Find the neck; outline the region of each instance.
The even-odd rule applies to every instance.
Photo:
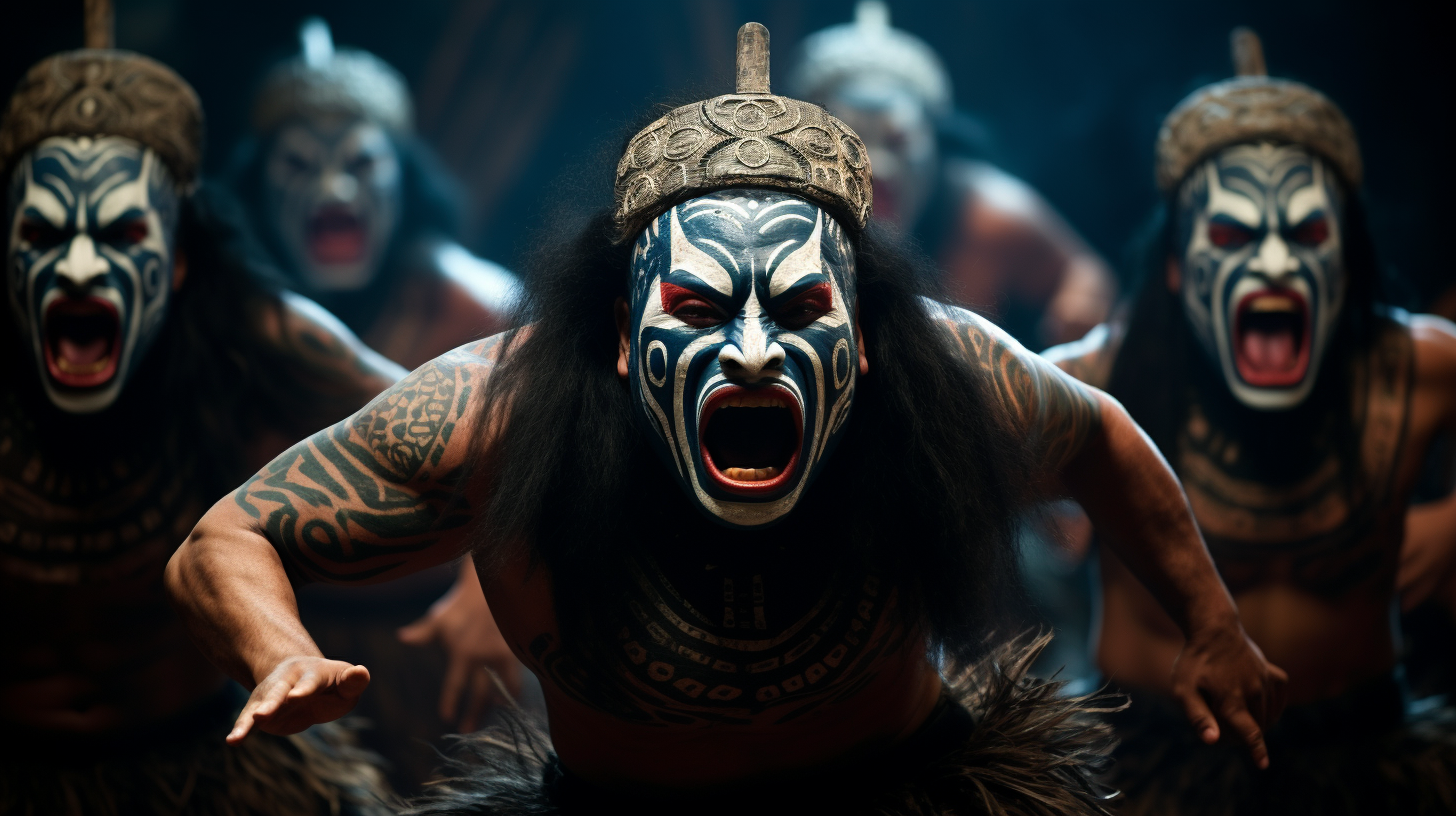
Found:
[[[1269,484],[1287,484],[1304,479],[1327,461],[1342,429],[1340,406],[1349,404],[1349,396],[1338,393],[1346,378],[1328,356],[1313,390],[1303,402],[1287,410],[1272,411],[1249,408],[1234,397],[1222,375],[1200,353],[1190,369],[1189,413],[1182,435],[1189,446],[1202,453],[1226,473],[1237,478]]]

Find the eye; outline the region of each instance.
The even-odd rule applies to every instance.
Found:
[[[60,244],[64,237],[62,231],[43,221],[31,218],[24,218],[21,222],[19,229],[19,237],[20,241],[34,248],[47,248]]]
[[[833,309],[832,291],[828,283],[820,283],[795,297],[782,307],[775,311],[774,318],[783,327],[793,330],[803,329]]]
[[[720,309],[690,290],[663,281],[660,285],[661,293],[661,302],[663,310],[680,320],[696,328],[709,328],[725,322],[726,317]]]
[[[1208,234],[1210,242],[1215,246],[1225,249],[1237,249],[1251,242],[1254,238],[1254,232],[1247,227],[1225,221],[1213,221],[1208,224]]]
[[[1323,216],[1317,216],[1306,220],[1294,228],[1290,234],[1290,238],[1293,242],[1312,247],[1322,245],[1329,238],[1329,227],[1328,220]]]
[[[127,247],[136,245],[145,241],[151,232],[145,217],[134,217],[114,223],[98,236],[101,241],[119,247]]]
[[[285,164],[289,171],[296,174],[306,173],[311,169],[311,165],[308,161],[296,154],[287,154],[284,159]]]
[[[372,156],[366,154],[355,157],[346,164],[346,171],[352,175],[360,175],[370,171],[373,167],[375,162]]]

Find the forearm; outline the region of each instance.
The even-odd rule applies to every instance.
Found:
[[[211,509],[169,561],[164,582],[173,605],[188,626],[193,640],[213,663],[250,690],[286,658],[298,656],[323,656],[300,621],[296,600],[289,578],[276,550],[228,496]]]
[[[1064,470],[1065,486],[1086,510],[1103,540],[1129,567],[1187,636],[1237,622],[1237,609],[1222,582],[1201,537],[1181,485],[1150,440],[1115,401],[1099,392],[1101,420],[1099,432],[1092,435]]]

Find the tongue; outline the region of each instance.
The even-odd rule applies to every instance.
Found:
[[[358,260],[363,253],[365,241],[364,231],[356,226],[336,229],[320,230],[311,239],[311,250],[315,260],[324,263],[348,263]]]
[[[99,338],[79,342],[65,337],[59,339],[58,348],[61,358],[72,367],[90,366],[103,359],[107,352],[109,343],[105,338]]]
[[[1243,331],[1242,346],[1242,356],[1251,368],[1258,371],[1288,371],[1293,369],[1297,363],[1296,350],[1296,338],[1292,329],[1281,329],[1268,331],[1250,328]]]

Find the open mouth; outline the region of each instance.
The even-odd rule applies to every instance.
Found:
[[[364,221],[344,207],[330,206],[319,209],[309,220],[307,231],[309,253],[315,262],[325,264],[338,264],[355,263],[362,259],[366,249],[368,234]]]
[[[797,467],[802,439],[802,413],[797,401],[790,392],[778,385],[750,389],[728,385],[712,392],[703,410],[700,421],[700,445],[707,471],[723,490],[742,495],[760,496],[778,491],[789,483]]]
[[[79,298],[62,297],[53,301],[45,311],[43,319],[44,357],[50,377],[59,385],[71,388],[92,388],[108,383],[116,375],[120,346],[120,321],[115,305],[97,297]]]
[[[1263,289],[1244,296],[1239,302],[1235,313],[1234,330],[1235,363],[1240,377],[1250,385],[1258,387],[1287,387],[1296,385],[1304,379],[1309,365],[1309,307],[1303,296],[1291,290],[1279,289]]]

